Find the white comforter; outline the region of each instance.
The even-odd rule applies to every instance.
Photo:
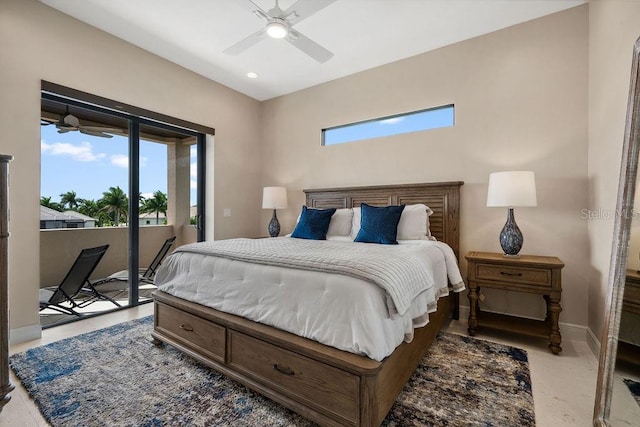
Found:
[[[428,321],[428,313],[435,310],[437,297],[448,294],[447,282],[455,283],[454,291],[465,289],[451,248],[441,242],[413,241],[409,244],[385,247],[384,251],[401,253],[426,260],[424,277],[429,277],[421,291],[410,298],[401,315],[389,310],[389,296],[385,288],[366,277],[345,276],[334,269],[329,272],[320,271],[317,264],[303,268],[282,267],[278,260],[272,265],[258,264],[236,259],[232,256],[211,256],[212,243],[201,243],[187,246],[168,257],[156,274],[156,283],[160,290],[179,297],[285,330],[343,350],[365,355],[376,360],[381,360],[390,354],[404,340],[410,341],[415,327],[424,326]],[[361,252],[361,247],[380,247],[381,245],[324,241],[307,241],[325,252]],[[233,241],[219,241],[213,245],[228,246]],[[376,267],[376,271],[384,271],[384,267]],[[273,243],[280,239],[267,239]],[[280,238],[289,241],[298,239]]]

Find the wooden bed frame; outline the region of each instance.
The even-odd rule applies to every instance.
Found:
[[[311,420],[323,425],[378,426],[384,419],[395,400],[453,309],[452,297],[441,298],[438,303],[438,311],[430,315],[428,325],[415,331],[415,337],[411,343],[403,343],[389,356],[380,362],[358,355],[336,349],[290,333],[156,291],[154,295],[155,316],[153,336],[156,344],[167,343],[233,379]],[[305,190],[307,206],[321,208],[335,207],[340,208],[358,206],[362,203],[378,205],[425,203],[435,212],[429,219],[432,234],[452,247],[457,257],[459,248],[459,190],[462,182],[435,183],[311,190]]]

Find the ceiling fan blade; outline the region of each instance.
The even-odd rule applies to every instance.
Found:
[[[267,16],[268,16],[268,14],[266,10],[262,9],[262,8],[259,4],[252,0],[247,0],[246,6],[250,8],[250,10],[254,11],[256,10]]]
[[[123,134],[124,132],[122,129],[118,128],[109,127],[93,126],[80,126],[80,130],[84,130],[88,131],[106,133],[104,132],[110,133]]]
[[[58,129],[58,133],[62,134],[68,132],[77,130],[77,128],[72,128],[60,126],[56,126]]]
[[[252,46],[256,44],[264,38],[266,34],[266,30],[263,26],[261,29],[226,49],[222,52],[232,55],[236,55],[242,52]]]
[[[256,9],[258,10],[253,10],[254,15],[268,22],[272,17],[271,16],[271,15],[265,12],[260,9]]]
[[[305,19],[331,4],[337,0],[299,0],[283,12],[283,17],[288,17],[293,14],[295,14],[289,20],[290,23],[297,23]]]
[[[333,57],[333,53],[323,47],[294,29],[290,29],[289,35],[286,40],[304,53],[321,63],[324,63]]]
[[[84,134],[100,137],[111,138],[114,136],[106,133],[88,130],[84,129],[85,128],[80,128],[79,131]]]

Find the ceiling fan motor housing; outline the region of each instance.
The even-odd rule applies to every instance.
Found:
[[[79,119],[76,117],[70,114],[66,114],[63,118],[62,122],[66,125],[72,127],[77,128],[79,125]]]

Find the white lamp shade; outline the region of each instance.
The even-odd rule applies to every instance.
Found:
[[[263,200],[262,209],[283,209],[288,207],[286,188],[282,187],[264,187],[263,192]]]
[[[487,202],[487,207],[526,207],[537,206],[537,199],[534,172],[530,171],[507,171],[491,173],[489,179]]]

